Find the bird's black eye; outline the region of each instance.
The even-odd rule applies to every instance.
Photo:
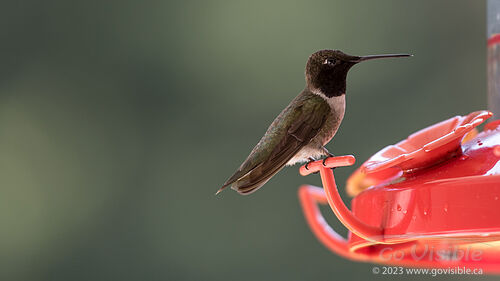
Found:
[[[329,58],[325,59],[325,60],[323,64],[329,65],[333,65],[332,66],[336,64],[336,59],[334,58]]]

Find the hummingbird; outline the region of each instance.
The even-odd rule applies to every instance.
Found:
[[[253,193],[261,187],[285,166],[314,161],[324,156],[329,157],[334,156],[324,146],[334,137],[344,117],[345,107],[346,80],[348,71],[355,65],[361,62],[376,59],[412,56],[408,54],[389,54],[362,56],[354,56],[346,54],[339,50],[321,50],[311,54],[306,63],[305,74],[306,86],[275,119],[246,159],[237,170],[223,185],[216,194],[228,186],[243,195]]]

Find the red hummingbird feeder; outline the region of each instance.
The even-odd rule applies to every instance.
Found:
[[[457,116],[418,131],[399,143],[386,147],[367,160],[348,180],[348,193],[355,196],[352,201],[352,211],[345,206],[338,192],[332,168],[354,165],[355,158],[351,155],[328,158],[325,162],[317,161],[310,164],[307,171],[303,165],[299,171],[303,176],[319,171],[324,189],[304,184],[299,190],[299,196],[306,219],[317,238],[328,248],[339,255],[357,261],[416,267],[446,268],[455,267],[480,268],[483,272],[500,273],[500,203],[500,121],[488,123],[479,135],[474,128],[493,115],[487,111],[477,111],[465,116]],[[320,212],[318,205],[328,203],[337,217],[350,232],[346,240],[335,232],[326,222]]]

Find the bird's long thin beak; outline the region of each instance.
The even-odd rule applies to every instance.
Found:
[[[410,57],[414,55],[408,54],[382,54],[380,55],[371,55],[359,57],[360,58],[355,61],[358,62],[365,61],[374,59],[385,58],[404,57]]]

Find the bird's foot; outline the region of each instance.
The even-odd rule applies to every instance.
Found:
[[[323,160],[322,162],[324,167],[325,165],[326,167],[326,165],[325,161],[329,158],[331,157],[335,157],[335,155],[331,153],[324,147],[322,147],[323,152],[326,156],[327,155]]]
[[[310,157],[309,158],[308,157],[309,161],[310,162],[306,163],[305,168],[307,170],[309,170],[308,165],[313,162],[316,161],[314,158]]]
[[[335,155],[331,153],[328,152],[327,155],[328,156],[324,158],[322,162],[323,166],[326,166],[326,160],[331,157],[335,157]],[[333,170],[336,168],[334,167],[335,168],[330,168]]]

